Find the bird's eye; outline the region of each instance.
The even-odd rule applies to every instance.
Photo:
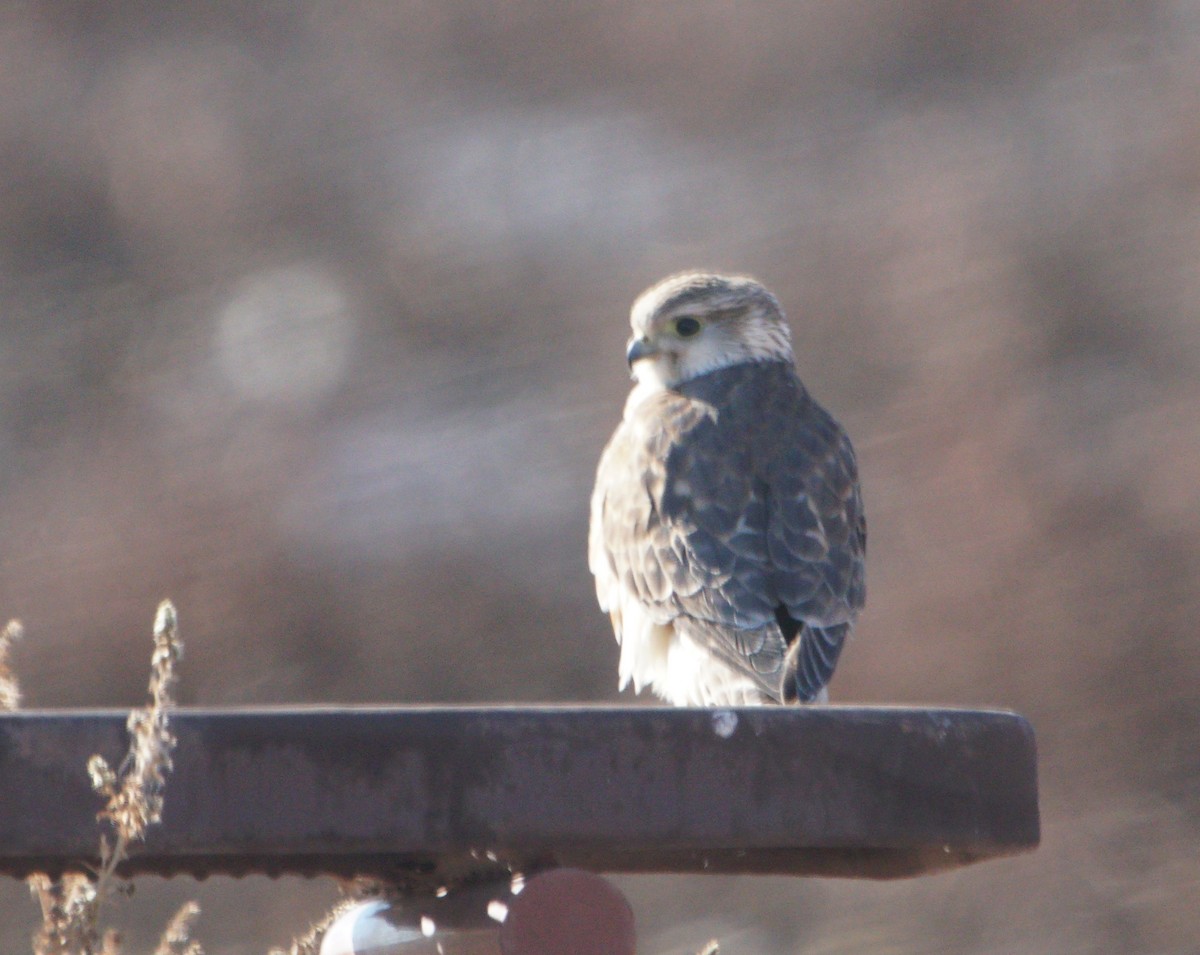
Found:
[[[695,317],[686,316],[678,319],[675,323],[675,331],[682,337],[691,337],[697,334],[701,328],[701,324]]]

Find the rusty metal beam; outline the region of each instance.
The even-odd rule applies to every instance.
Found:
[[[126,874],[360,874],[425,885],[563,864],[599,871],[742,872],[882,878],[910,876],[1031,849],[1039,840],[1035,742],[1030,724],[1011,712],[936,709],[831,707],[700,710],[635,707],[511,707],[179,710],[171,718],[179,742],[166,792],[164,818],[123,867]],[[113,711],[28,712],[0,715],[0,871],[17,877],[37,870],[56,873],[97,859],[99,798],[90,789],[84,764],[96,752],[115,764],[127,748],[126,713]]]

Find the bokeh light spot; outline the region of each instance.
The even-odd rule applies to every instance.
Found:
[[[217,332],[217,359],[224,374],[242,396],[251,400],[287,403],[306,403],[325,396],[342,381],[349,361],[356,324],[340,284],[316,266],[296,265],[252,275],[246,280],[219,314]]]

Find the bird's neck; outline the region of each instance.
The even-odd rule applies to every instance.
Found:
[[[727,394],[748,376],[777,375],[798,381],[794,362],[789,359],[771,357],[760,360],[738,362],[692,376],[682,381],[671,383],[664,382],[660,377],[639,373],[638,380],[629,395],[625,407],[624,416],[627,420],[646,402],[666,393],[671,393],[719,405]]]

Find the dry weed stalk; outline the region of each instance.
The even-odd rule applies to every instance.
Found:
[[[200,913],[200,907],[195,901],[184,903],[174,916],[161,937],[154,955],[203,955],[203,951],[199,943],[190,938],[191,924]]]
[[[332,907],[320,920],[313,922],[305,933],[295,936],[287,948],[274,947],[268,951],[268,955],[318,955],[324,935],[331,925],[342,913],[355,904],[354,899],[343,899]]]
[[[55,881],[40,873],[28,878],[29,887],[41,905],[42,923],[33,939],[33,949],[36,955],[101,955],[105,951],[96,927],[96,886],[89,875],[81,873],[66,873],[59,881]]]
[[[29,884],[42,909],[42,925],[32,940],[36,955],[119,955],[119,936],[113,930],[101,934],[97,925],[100,906],[118,890],[115,869],[126,857],[129,846],[143,838],[147,827],[161,821],[166,774],[172,769],[171,754],[177,742],[169,729],[169,713],[174,705],[175,668],[182,654],[175,609],[168,600],[158,606],[153,629],[154,643],[149,684],[149,704],[131,712],[127,725],[131,736],[130,749],[115,772],[98,754],[87,762],[93,788],[108,801],[98,816],[113,832],[100,835],[100,866],[94,877],[80,873],[67,873],[57,883],[42,873],[29,878]],[[199,944],[189,940],[190,925],[200,908],[189,902],[173,918],[159,944],[156,955],[203,955]]]
[[[16,675],[9,661],[9,652],[11,647],[23,634],[23,628],[19,620],[13,619],[0,631],[0,712],[18,710],[20,703],[20,690]]]
[[[176,741],[169,729],[169,711],[174,707],[173,690],[177,680],[175,668],[182,654],[175,609],[169,601],[163,601],[158,608],[154,624],[154,647],[148,691],[151,701],[146,707],[132,711],[127,724],[131,737],[130,749],[115,773],[101,756],[95,755],[89,760],[88,767],[94,789],[109,801],[98,817],[111,825],[116,838],[101,837],[101,867],[97,881],[102,888],[125,856],[128,845],[142,839],[148,826],[161,821],[166,775],[172,767],[171,757]]]

